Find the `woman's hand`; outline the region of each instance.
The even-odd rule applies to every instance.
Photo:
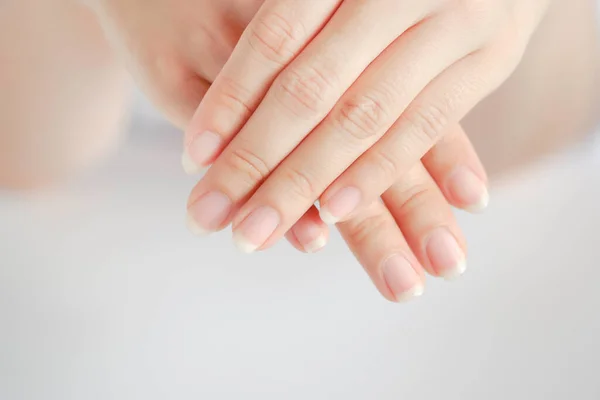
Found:
[[[480,187],[486,183],[485,173],[464,133],[456,124],[450,131],[402,181],[388,190],[383,197],[385,203],[375,202],[338,226],[348,244],[384,296],[391,300],[405,300],[423,290],[423,268],[434,276],[453,277],[463,272],[466,249],[464,239],[450,210],[450,204],[462,208],[477,208],[484,205],[486,197],[481,195]],[[239,37],[261,2],[244,0],[227,1],[185,0],[146,3],[139,0],[90,0],[100,17],[107,34],[137,79],[159,107],[179,126],[184,127],[206,91],[225,63]],[[324,245],[328,236],[328,227],[320,220],[317,209],[313,207],[292,227],[287,236],[291,243],[301,251],[315,252]],[[198,233],[205,231],[192,220],[192,229]],[[219,220],[221,214],[217,212],[211,216]],[[197,203],[194,210],[200,209]]]
[[[329,223],[345,220],[359,209],[372,203],[426,154],[449,127],[457,123],[476,104],[505,80],[518,63],[528,41],[547,5],[547,0],[426,0],[417,2],[402,0],[305,0],[267,0],[245,31],[233,54],[206,95],[186,133],[185,168],[191,172],[215,162],[212,167],[192,192],[188,205],[189,211],[199,226],[208,231],[221,229],[233,221],[234,236],[239,246],[248,251],[267,248],[278,239],[319,199],[322,219]],[[466,167],[460,179],[470,184],[469,191],[477,194],[461,205],[474,207],[485,202],[486,191],[482,176]],[[454,175],[449,169],[444,176]]]
[[[96,14],[107,38],[139,85],[158,108],[169,120],[181,129],[186,127],[204,95],[232,52],[243,31],[264,0],[79,0],[88,5]]]
[[[479,199],[479,192],[469,190],[482,182],[487,183],[486,175],[462,128],[455,124],[444,133],[444,138],[414,167],[382,195],[382,201],[376,201],[369,206],[358,210],[351,218],[337,226],[349,246],[384,297],[392,301],[405,301],[422,294],[424,287],[424,270],[433,276],[451,279],[459,277],[466,269],[466,241],[458,226],[450,205],[464,208],[466,204],[474,204]],[[305,243],[324,245],[323,241],[313,241],[319,237],[326,238],[327,228],[319,217],[314,205],[285,236],[299,250],[307,250]]]

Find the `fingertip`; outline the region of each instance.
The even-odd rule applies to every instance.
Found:
[[[327,225],[334,225],[341,221],[340,220],[340,219],[336,217],[330,212],[327,209],[323,208],[319,211],[319,216],[322,222],[326,224]]]
[[[404,303],[412,301],[420,297],[424,294],[424,285],[422,284],[417,284],[411,289],[401,294],[397,295],[396,296],[396,302],[400,303]]]
[[[324,248],[327,244],[328,240],[327,236],[324,234],[320,234],[317,238],[308,243],[302,246],[307,253],[314,253],[318,252]]]
[[[320,219],[316,208],[313,206],[292,228],[290,231],[293,236],[302,250],[307,253],[315,253],[323,249],[327,244],[329,236],[329,228]]]
[[[204,168],[196,164],[193,160],[189,153],[188,149],[186,148],[183,153],[181,159],[182,168],[186,174],[192,176],[200,174]]]
[[[211,233],[210,232],[200,226],[190,214],[188,213],[186,216],[186,225],[189,232],[196,236],[207,236]]]
[[[239,232],[235,232],[233,235],[233,240],[234,244],[239,251],[245,254],[251,254],[255,252],[259,247],[250,241],[246,238]]]
[[[484,189],[480,198],[478,202],[474,204],[467,206],[463,207],[463,210],[473,214],[480,214],[484,212],[488,207],[489,206],[490,198],[489,192],[487,188],[484,188]]]
[[[424,286],[421,276],[417,270],[407,257],[402,254],[397,253],[390,256],[385,260],[381,266],[383,277],[388,288],[393,294],[396,302],[406,302],[423,295],[424,291]]]
[[[470,168],[462,166],[455,169],[448,177],[445,185],[447,193],[446,198],[455,206],[468,212],[475,213],[481,213],[489,206],[490,196],[487,186],[487,182]]]

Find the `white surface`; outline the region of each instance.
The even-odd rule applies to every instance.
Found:
[[[470,271],[458,283],[429,282],[424,298],[408,305],[392,305],[380,298],[337,234],[324,253],[305,257],[284,244],[267,253],[249,256],[236,253],[227,233],[199,240],[186,233],[183,215],[186,197],[193,182],[179,170],[180,135],[154,122],[138,120],[132,142],[114,159],[94,173],[56,191],[36,196],[0,195],[0,399],[88,400],[179,399],[463,399],[599,399],[600,323],[600,264],[598,260],[600,213],[600,156],[594,159],[592,147],[563,157],[493,191],[490,210],[485,216],[459,216],[470,241]]]

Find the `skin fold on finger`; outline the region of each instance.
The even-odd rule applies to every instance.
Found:
[[[371,279],[380,293],[387,299],[393,302],[407,301],[424,293],[425,278],[423,269],[411,251],[398,226],[391,215],[381,201],[377,201],[361,210],[351,219],[338,225],[338,229],[351,250]]]
[[[300,219],[285,235],[286,239],[298,250],[307,253],[314,253],[323,249],[327,244],[329,237],[329,227],[320,220],[317,208],[313,206]]]
[[[441,72],[470,49],[470,44],[455,45],[457,37],[450,35],[440,35],[446,29],[440,20],[432,19],[421,25],[417,25],[388,47],[351,88],[325,120],[272,174],[235,216],[233,221],[234,231],[255,210],[267,206],[279,214],[278,225],[269,237],[246,237],[245,239],[260,248],[267,247],[278,240],[328,186],[340,175],[365,151],[384,135],[415,97]],[[334,204],[340,208],[354,207],[359,199],[352,193],[343,193],[344,200],[325,203],[331,209]],[[333,222],[324,218],[325,222]]]
[[[244,202],[279,164],[327,114],[339,98],[377,55],[386,48],[397,30],[402,31],[395,19],[393,29],[373,29],[372,20],[377,14],[364,3],[351,3],[363,7],[358,11],[369,10],[368,14],[352,13],[352,9],[341,8],[319,35],[279,78],[282,82],[276,82],[249,121],[220,156],[192,192],[188,205],[189,213],[202,225],[215,210],[206,207],[201,200],[208,194],[217,193],[223,200],[227,199],[229,213],[218,213],[220,217],[228,216]],[[262,236],[269,234],[269,230],[279,227],[278,216],[271,210],[260,209],[261,216],[269,218],[260,230]],[[211,219],[206,229],[223,229],[231,221],[227,218]],[[309,207],[320,193],[314,193],[313,199],[291,223],[286,219],[286,228],[277,232],[279,239]],[[266,242],[264,238],[259,241],[253,239],[248,241],[258,248]],[[241,216],[238,223],[247,218]]]
[[[414,254],[422,265],[431,275],[448,279],[454,279],[462,275],[466,269],[466,241],[460,229],[450,206],[437,186],[423,165],[419,163],[405,174],[403,178],[386,191],[382,197],[391,214],[400,228]]]
[[[458,208],[474,213],[481,212],[487,207],[489,202],[488,181],[485,169],[470,141],[460,124],[454,124],[447,129],[442,138],[422,159],[423,164],[439,187],[450,204]]]
[[[185,171],[193,175],[211,163],[248,120],[281,70],[286,67],[321,30],[339,6],[342,0],[307,0],[300,3],[296,1],[275,1],[265,2],[244,32],[234,50],[195,113],[185,133],[185,148],[182,160]]]
[[[368,204],[379,196],[421,159],[443,136],[447,129],[460,121],[479,101],[493,91],[507,76],[498,72],[504,70],[490,63],[495,58],[487,58],[485,52],[478,51],[462,59],[444,72],[427,86],[383,138],[364,154],[339,178],[327,189],[320,199],[322,217],[331,223],[349,217],[353,211]],[[355,199],[352,210],[343,210],[346,214],[334,214],[328,204],[340,193],[347,195],[348,190],[355,192]]]

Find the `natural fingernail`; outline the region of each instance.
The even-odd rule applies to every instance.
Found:
[[[426,252],[432,267],[438,275],[448,280],[453,280],[463,275],[466,270],[466,264],[465,255],[454,236],[450,231],[445,228],[439,228],[430,234],[426,247]]]
[[[212,162],[222,145],[223,141],[219,135],[213,132],[205,131],[199,135],[186,147],[182,156],[182,165],[186,174],[195,175],[202,171],[206,166]]]
[[[461,205],[464,210],[475,213],[483,211],[489,205],[489,193],[486,185],[484,181],[470,169],[466,167],[460,167],[450,176],[447,187],[452,197]]]
[[[326,202],[320,209],[320,216],[323,222],[330,225],[335,224],[354,211],[360,203],[361,199],[361,192],[356,188],[350,186],[339,191]]]
[[[227,196],[219,192],[209,192],[202,197],[189,207],[187,223],[190,230],[193,234],[204,235],[213,232],[219,229],[226,220],[232,209],[232,202]]]
[[[318,224],[313,222],[309,223],[304,223],[300,222],[292,228],[293,233],[300,244],[307,253],[314,253],[324,248],[327,243],[327,236],[323,232],[322,228]]]
[[[280,217],[277,211],[270,207],[262,207],[253,211],[235,230],[233,236],[234,242],[240,251],[247,253],[252,253],[262,246],[276,230],[280,222]]]
[[[384,262],[382,267],[384,278],[388,286],[393,293],[398,302],[402,302],[410,300],[423,294],[424,288],[420,277],[411,264],[404,256],[397,254],[390,257]]]

